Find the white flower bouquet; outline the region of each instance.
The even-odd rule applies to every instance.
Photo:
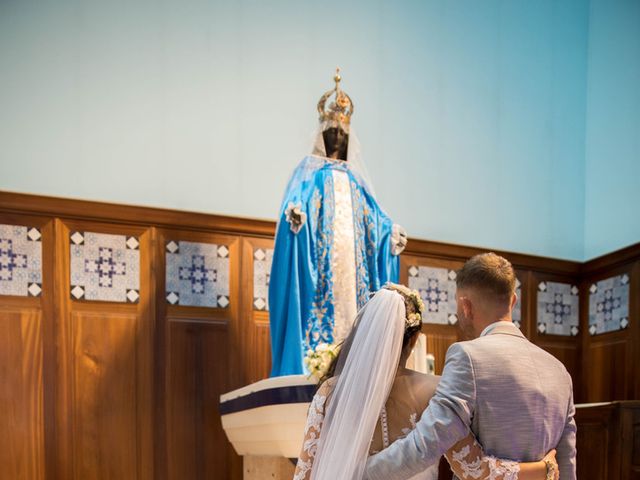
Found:
[[[304,359],[304,363],[309,373],[309,378],[314,377],[319,381],[321,379],[325,376],[333,360],[336,358],[339,351],[339,346],[334,344],[320,343],[313,349],[308,350]]]

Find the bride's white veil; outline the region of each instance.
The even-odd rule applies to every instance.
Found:
[[[362,477],[371,441],[379,416],[388,396],[395,377],[401,353],[406,311],[403,297],[397,292],[383,288],[374,295],[358,314],[354,331],[343,346],[335,373],[336,383],[330,397],[321,431],[311,476],[311,480],[356,480]]]

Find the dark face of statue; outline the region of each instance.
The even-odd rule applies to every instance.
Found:
[[[327,157],[337,159],[346,160],[349,136],[341,127],[330,127],[323,132],[323,136]]]

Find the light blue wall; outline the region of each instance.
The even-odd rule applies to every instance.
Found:
[[[587,102],[586,183],[585,228],[585,254],[588,259],[640,241],[640,0],[592,0],[590,18]]]
[[[343,66],[344,86],[356,103],[354,121],[381,204],[415,237],[573,259],[583,259],[585,212],[585,127],[589,5],[587,1],[322,1],[163,2],[159,1],[5,0],[0,5],[0,189],[274,219],[288,174],[304,153],[316,120],[315,103],[330,85],[334,65]]]

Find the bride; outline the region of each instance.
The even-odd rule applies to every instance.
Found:
[[[421,314],[424,307],[417,293],[401,285],[387,284],[373,296],[357,315],[355,326],[320,384],[309,409],[304,441],[294,475],[294,480],[356,480],[362,477],[367,457],[387,447],[392,442],[407,435],[414,427],[419,415],[424,411],[435,391],[439,377],[426,375],[403,368],[416,342],[422,323]],[[468,436],[457,443],[445,455],[455,474],[461,479],[518,480],[535,480],[558,479],[555,451],[551,451],[541,462],[519,463],[486,455],[470,431]],[[414,478],[424,480],[436,480],[438,475],[437,464]]]

